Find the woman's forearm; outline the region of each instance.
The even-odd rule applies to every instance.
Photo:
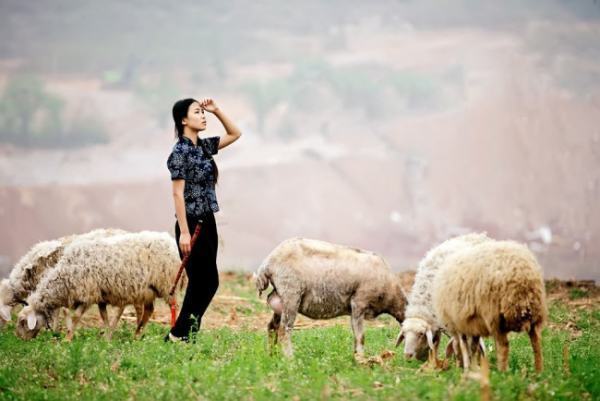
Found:
[[[239,138],[241,136],[241,132],[237,126],[218,108],[214,113],[214,114],[219,120],[222,124],[226,131],[226,135],[231,137],[235,139]]]
[[[185,202],[182,194],[174,193],[173,195],[177,219],[180,229],[181,234],[189,234],[189,228],[187,222],[186,212],[185,207]]]

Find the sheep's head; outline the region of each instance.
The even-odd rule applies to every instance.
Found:
[[[0,327],[3,327],[7,322],[11,320],[12,300],[13,291],[9,285],[8,279],[3,279],[0,283]]]
[[[408,318],[403,321],[400,333],[397,340],[396,345],[397,346],[404,340],[405,345],[404,350],[405,358],[410,359],[414,357],[420,360],[426,360],[427,358],[429,349],[434,350],[434,334],[431,325],[424,320],[419,318]]]
[[[45,325],[46,321],[45,317],[41,313],[37,312],[30,306],[26,306],[20,312],[17,320],[16,333],[20,338],[27,340],[31,339],[37,336],[41,328]]]

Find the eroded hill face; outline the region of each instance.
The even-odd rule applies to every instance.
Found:
[[[272,37],[273,42],[300,55],[311,51],[317,61],[299,62],[265,53],[264,59],[227,64],[227,74],[221,80],[205,79],[180,70],[167,73],[181,93],[211,94],[244,131],[242,139],[216,156],[222,175],[217,191],[219,197],[220,263],[222,267],[254,269],[278,242],[292,236],[310,237],[370,249],[383,255],[397,271],[414,266],[427,249],[449,237],[467,231],[486,231],[493,237],[526,241],[537,254],[548,276],[599,278],[600,239],[600,133],[597,122],[600,105],[597,48],[589,41],[600,30],[597,22],[566,19],[561,22],[521,21],[517,28],[489,29],[479,26],[397,25],[366,18],[335,32],[344,39],[340,42],[323,41],[320,33],[297,32]],[[172,141],[169,113],[173,99],[166,95],[150,106],[135,87],[113,87],[96,78],[45,73],[46,88],[66,100],[65,113],[94,112],[107,123],[111,140],[109,144],[74,150],[45,150],[0,146],[0,262],[4,273],[35,242],[98,227],[171,230],[174,222],[170,185],[165,163]],[[161,71],[139,68],[140,82],[157,82]],[[222,133],[217,120],[209,116],[209,133]],[[16,67],[2,64],[4,82]]]

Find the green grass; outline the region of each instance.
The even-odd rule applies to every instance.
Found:
[[[331,327],[297,330],[293,336],[296,356],[288,361],[278,351],[271,355],[267,352],[265,331],[251,331],[223,328],[203,331],[196,344],[165,344],[162,340],[167,328],[158,324],[150,324],[144,337],[138,341],[133,340],[131,325],[121,325],[110,342],[103,339],[97,328],[81,328],[72,343],[65,342],[61,336],[45,331],[32,341],[22,341],[14,335],[14,324],[0,331],[0,400],[113,400],[118,399],[153,400],[239,400],[263,400],[276,399],[297,400],[344,399],[389,400],[415,399],[436,400],[479,400],[479,382],[463,377],[462,372],[453,365],[448,371],[418,371],[421,364],[415,361],[406,361],[399,354],[380,365],[368,366],[357,364],[351,355],[352,339],[350,328],[344,322]],[[543,342],[545,369],[541,375],[532,370],[532,355],[527,336],[519,334],[512,336],[508,372],[500,373],[493,366],[491,376],[493,398],[499,400],[580,400],[600,398],[600,309],[574,310],[559,302],[553,302],[550,308],[551,324],[544,331]],[[366,333],[366,352],[372,356],[392,348],[398,329],[392,319],[385,318],[383,328],[369,327]],[[225,284],[228,289],[238,286],[241,294],[248,289],[243,280],[232,280]],[[563,346],[569,344],[568,372],[564,369]],[[252,304],[236,306],[246,313],[253,310]],[[495,354],[491,352],[491,362],[495,363]]]
[[[573,300],[587,297],[589,294],[587,290],[579,288],[574,288],[569,291],[569,296],[571,300]]]

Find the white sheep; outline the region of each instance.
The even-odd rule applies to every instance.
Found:
[[[145,305],[144,311],[136,330],[137,337],[153,312],[153,303],[157,296],[166,300],[173,280],[180,265],[180,260],[175,240],[168,233],[146,232],[129,233],[91,240],[75,241],[65,248],[63,255],[57,265],[44,276],[33,293],[27,299],[28,306],[24,307],[19,315],[17,325],[17,334],[21,337],[27,339],[35,337],[41,328],[52,318],[54,311],[61,307],[75,308],[75,313],[72,326],[68,328],[67,339],[71,339],[78,321],[89,306],[98,303],[104,303],[120,307],[129,304]]]
[[[542,271],[535,257],[526,246],[510,241],[491,241],[453,253],[442,265],[434,280],[432,289],[434,310],[443,327],[451,334],[456,344],[460,344],[460,350],[464,368],[469,369],[471,347],[465,344],[465,339],[474,339],[491,336],[495,339],[499,370],[507,370],[507,365],[509,348],[507,334],[512,331],[524,331],[528,333],[534,353],[536,370],[541,372],[543,365],[541,346],[541,330],[547,318],[547,311]]]
[[[61,240],[53,240],[51,241],[45,241],[35,244],[16,264],[10,274],[8,279],[3,279],[0,283],[0,322],[4,323],[11,320],[11,312],[13,307],[19,304],[25,304],[26,297],[34,290],[43,274],[50,268],[54,267],[62,253],[63,248]]]
[[[270,253],[256,273],[256,285],[260,295],[271,284],[274,288],[266,300],[274,313],[268,327],[269,338],[276,343],[280,336],[285,356],[292,356],[291,334],[297,313],[315,319],[327,319],[343,315],[350,315],[352,328],[354,335],[354,351],[358,357],[364,354],[363,319],[372,319],[383,313],[391,314],[400,324],[404,318],[406,300],[399,278],[392,273],[383,258],[371,252],[315,240],[295,238],[284,241]]]
[[[26,305],[25,300],[36,287],[42,277],[48,270],[53,268],[62,256],[65,247],[74,241],[100,238],[127,233],[119,229],[97,229],[87,233],[65,236],[56,240],[44,241],[36,244],[18,261],[7,279],[0,280],[0,326],[11,320],[11,312],[14,306],[21,304]],[[110,326],[105,303],[99,305],[99,311],[107,331],[107,335],[110,336]],[[113,326],[117,323],[123,311],[121,308],[113,320]],[[139,321],[143,312],[140,305],[135,305]],[[67,327],[71,324],[67,311]]]
[[[434,311],[432,300],[432,283],[441,266],[449,256],[456,252],[492,240],[483,233],[472,233],[449,239],[429,250],[424,258],[420,261],[413,286],[408,298],[408,303],[402,327],[396,343],[397,347],[404,339],[404,356],[409,359],[415,357],[421,360],[426,359],[429,348],[436,359],[442,330]]]

